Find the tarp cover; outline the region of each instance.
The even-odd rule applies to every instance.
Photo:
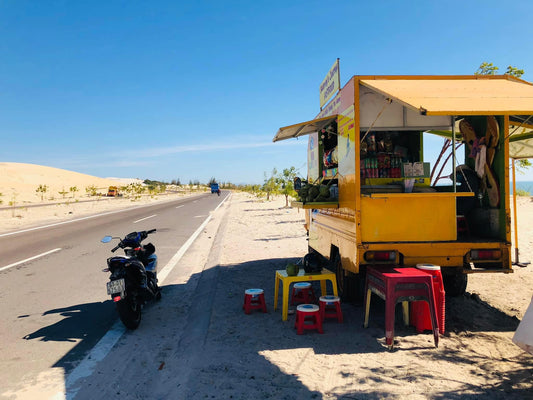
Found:
[[[335,115],[326,117],[304,122],[280,128],[272,141],[275,142],[291,138],[294,138],[310,134],[319,131],[337,119],[337,115]]]

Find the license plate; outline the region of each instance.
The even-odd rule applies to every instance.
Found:
[[[114,280],[107,283],[107,293],[110,295],[119,293],[123,293],[125,289],[125,281],[122,277],[121,279]]]

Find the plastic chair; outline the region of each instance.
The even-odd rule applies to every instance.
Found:
[[[438,329],[436,305],[432,280],[432,276],[416,268],[403,268],[391,266],[373,266],[367,268],[367,274],[365,288],[365,314],[364,327],[367,328],[368,324],[371,294],[373,293],[385,300],[385,331],[386,343],[391,351],[394,345],[394,337],[395,307],[398,302],[403,302],[404,322],[407,326],[409,320],[408,315],[408,302],[416,300],[424,300],[429,303],[430,313],[434,338],[435,346],[438,347],[439,334]]]

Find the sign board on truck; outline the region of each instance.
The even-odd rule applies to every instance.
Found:
[[[322,108],[329,100],[333,95],[335,95],[340,88],[339,58],[337,59],[333,65],[320,85],[320,108]]]

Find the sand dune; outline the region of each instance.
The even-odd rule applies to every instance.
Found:
[[[70,198],[72,194],[69,190],[72,187],[76,187],[79,191],[74,193],[75,197],[87,197],[86,188],[92,186],[96,186],[103,194],[110,185],[117,185],[117,180],[106,178],[100,178],[76,172],[50,167],[31,164],[4,162],[0,164],[0,189],[2,204],[6,205],[13,201],[23,204],[28,203],[36,203],[41,202],[41,193],[37,192],[37,188],[41,185],[46,185],[47,189],[44,194],[44,200],[49,200],[60,199],[63,197],[59,192],[67,191]]]

